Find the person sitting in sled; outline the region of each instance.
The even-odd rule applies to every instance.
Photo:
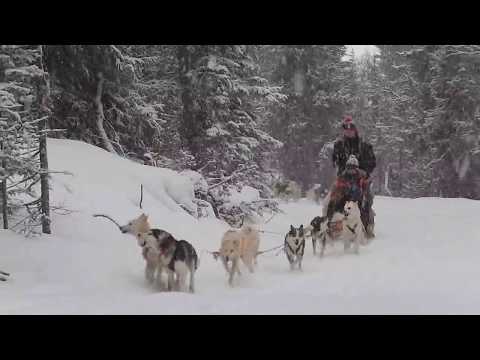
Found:
[[[355,156],[351,154],[346,163],[344,171],[337,177],[331,192],[330,201],[328,205],[327,215],[329,219],[332,219],[333,214],[336,212],[342,212],[344,206],[347,201],[353,201],[357,203],[361,212],[362,223],[363,223],[369,237],[373,237],[373,226],[369,226],[371,222],[368,204],[369,181],[367,173],[359,167],[359,162]]]

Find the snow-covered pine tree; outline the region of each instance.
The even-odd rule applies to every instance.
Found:
[[[181,105],[179,94],[176,47],[172,45],[113,45],[109,47],[114,52],[104,51],[110,56],[114,56],[119,64],[116,75],[119,79],[105,83],[102,99],[105,120],[104,127],[110,141],[119,155],[125,156],[139,160],[147,152],[153,154],[158,165],[179,170],[189,167],[191,155],[181,147],[180,135],[178,130]],[[95,104],[91,99],[93,95],[81,96],[69,85],[58,79],[53,89],[54,112],[51,126],[66,129],[62,136],[81,140],[98,145],[102,145],[96,123],[91,120],[96,117]],[[56,67],[57,63],[53,61],[49,66]],[[72,64],[77,67],[82,61]],[[83,52],[77,54],[82,57]]]
[[[153,154],[156,158],[158,166],[168,167],[180,170],[188,166],[189,155],[182,150],[178,130],[178,122],[180,115],[180,109],[179,88],[177,80],[177,66],[174,46],[166,45],[131,46],[123,45],[117,47],[123,54],[124,58],[134,65],[135,73],[135,80],[127,87],[121,88],[116,92],[111,92],[105,101],[106,107],[106,116],[115,128],[118,135],[117,142],[121,143],[129,151],[141,156],[145,151]]]
[[[439,45],[404,45],[400,46],[380,45],[379,63],[375,64],[371,59],[360,67],[360,92],[367,101],[357,109],[359,116],[366,117],[365,121],[372,130],[371,136],[377,155],[378,164],[376,177],[379,192],[396,196],[463,196],[473,198],[479,197],[478,121],[479,69],[479,49],[476,45],[461,46]]]
[[[392,120],[395,127],[392,147],[391,166],[392,191],[395,196],[430,196],[432,188],[432,172],[429,164],[432,159],[433,153],[428,145],[429,128],[425,122],[426,112],[430,105],[428,87],[424,85],[429,81],[428,73],[424,70],[428,68],[429,56],[419,46],[409,45],[401,46],[380,46],[381,52],[381,65],[386,78],[392,111]],[[385,58],[388,66],[385,66],[384,60]]]
[[[183,110],[180,132],[186,147],[195,158],[196,166],[205,176],[211,187],[211,193],[220,216],[229,219],[232,212],[242,213],[243,209],[232,209],[226,200],[230,194],[232,185],[239,189],[244,185],[249,185],[259,190],[261,196],[267,197],[271,195],[268,184],[269,180],[265,160],[266,156],[281,144],[263,130],[265,105],[273,103],[280,107],[284,98],[279,87],[270,86],[267,80],[259,75],[259,67],[257,63],[258,47],[237,45],[183,45],[178,47],[177,53]]]
[[[328,143],[332,144],[337,135],[335,126],[341,118],[351,99],[349,76],[350,62],[344,59],[347,48],[343,45],[302,45],[288,46],[283,45],[265,48],[269,61],[264,61],[263,65],[275,85],[283,86],[284,92],[288,97],[286,105],[283,109],[275,108],[270,118],[269,127],[271,134],[283,142],[284,146],[278,156],[282,159],[278,162],[284,176],[301,184],[305,191],[317,182],[325,189],[329,187],[333,173],[333,169],[327,155],[319,158],[319,154],[324,150]]]
[[[380,55],[380,63],[377,55],[366,54],[358,60],[356,67],[358,76],[357,80],[358,86],[354,104],[351,112],[360,130],[362,137],[370,142],[373,146],[377,161],[377,166],[372,176],[375,192],[379,194],[389,195],[393,195],[394,187],[392,183],[393,177],[388,175],[393,174],[397,150],[401,141],[398,132],[401,127],[400,118],[395,116],[393,111],[394,107],[395,96],[392,92],[392,87],[389,79],[382,70],[382,55]]]
[[[41,140],[45,135],[43,131],[46,118],[44,110],[39,108],[41,103],[46,104],[48,93],[44,91],[48,84],[47,74],[43,71],[41,63],[42,54],[40,45],[1,45],[0,50],[0,128],[2,148],[0,155],[0,175],[3,181],[3,193],[2,212],[4,216],[4,225],[7,225],[5,216],[22,216],[22,220],[9,226],[16,231],[18,225],[25,225],[20,230],[28,233],[36,232],[36,226],[41,224],[43,232],[50,233],[48,194],[47,168],[42,168],[39,156],[42,150],[40,146]],[[40,199],[37,194],[36,183],[42,182]],[[44,144],[42,159],[46,164],[46,142]],[[41,201],[46,199],[47,203]]]
[[[435,101],[435,107],[430,111],[428,120],[431,128],[431,141],[434,148],[437,162],[435,172],[439,179],[439,190],[441,196],[452,197],[464,197],[476,199],[480,198],[480,151],[480,139],[479,135],[480,125],[480,45],[442,45],[434,48],[434,55],[432,59],[431,91]]]
[[[97,140],[92,139],[92,143],[99,143],[107,150],[115,153],[120,150],[118,144],[116,150],[105,128],[105,121],[104,100],[107,95],[118,90],[122,86],[127,86],[133,82],[135,77],[134,64],[120,52],[118,48],[112,45],[47,45],[44,54],[46,65],[54,85],[69,96],[79,100],[75,105],[79,107],[81,111],[85,112],[92,108],[94,116],[88,117],[86,124],[79,124],[78,132],[90,132]],[[111,129],[111,133],[115,134],[115,129]]]
[[[427,142],[429,130],[425,122],[426,111],[430,103],[426,84],[429,75],[425,71],[428,67],[428,58],[420,46],[406,45],[379,45],[380,54],[375,57],[368,55],[359,61],[357,66],[358,82],[358,94],[356,104],[352,112],[361,122],[363,131],[372,143],[377,157],[377,168],[373,175],[376,193],[397,196],[429,196],[432,185],[432,176],[429,164],[432,158]]]

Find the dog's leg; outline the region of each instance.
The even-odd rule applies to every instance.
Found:
[[[322,256],[323,258],[325,249],[326,245],[327,235],[328,234],[324,233],[322,235],[322,247],[320,255],[321,258]]]
[[[174,275],[175,273],[174,290],[175,291],[179,292],[183,290],[183,285],[185,281],[185,277],[184,275],[185,269],[181,268],[180,264],[179,266],[175,266]]]
[[[222,263],[227,273],[231,272],[230,271],[230,268],[229,270],[227,259],[226,261],[225,257],[221,256],[223,257],[221,257]]]
[[[293,255],[291,256],[290,265],[291,271],[294,271],[295,269],[296,264],[296,260],[295,255]]]
[[[145,273],[145,277],[148,283],[151,284],[154,282],[155,278],[156,265],[155,263],[150,261],[146,261]]]
[[[168,291],[170,291],[174,290],[175,286],[175,272],[169,269],[167,270],[168,278],[167,282],[168,280],[167,287]]]
[[[193,293],[195,292],[194,277],[195,271],[194,266],[191,266],[190,269],[190,275],[189,290],[192,294]]]
[[[290,254],[288,249],[285,249],[285,253],[288,261],[289,261],[290,266],[290,270],[292,271],[294,266],[294,259],[292,255]]]
[[[231,269],[229,273],[229,285],[233,287],[233,282],[235,271],[239,270],[238,269],[238,259],[236,258],[234,259],[232,259],[232,265]]]
[[[355,254],[359,255],[360,239],[360,234],[362,230],[360,228],[359,231],[355,236],[354,241],[354,250]]]
[[[314,256],[316,253],[316,244],[317,242],[316,235],[313,235],[312,233],[312,240],[313,252]]]
[[[167,290],[166,289],[163,282],[162,278],[163,272],[161,266],[157,266],[156,277],[156,287],[161,291]]]
[[[176,282],[175,291],[182,292],[184,289],[185,279],[185,275],[182,270],[181,272],[176,272]]]
[[[177,283],[177,291],[186,292],[188,291],[187,282],[187,276],[190,271],[191,274],[191,267],[184,263],[183,263],[178,266],[178,270],[176,267]]]
[[[254,267],[252,263],[253,262],[253,258],[250,256],[249,256],[245,259],[246,258],[242,258],[242,259],[244,263],[247,267],[249,269],[250,273],[254,273]]]

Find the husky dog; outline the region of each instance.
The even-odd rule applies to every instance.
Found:
[[[290,230],[286,235],[285,240],[284,246],[286,255],[289,262],[291,270],[294,270],[294,267],[297,263],[299,270],[302,270],[302,266],[301,266],[303,258],[305,245],[305,231],[302,224],[298,229],[291,225]]]
[[[316,247],[317,241],[322,242],[322,247],[321,256],[323,256],[324,249],[328,234],[327,230],[328,230],[328,216],[317,216],[311,221],[310,226],[306,228],[311,231],[312,240],[313,254],[316,255]]]
[[[344,249],[346,252],[349,248],[352,241],[354,242],[354,251],[357,255],[359,252],[359,245],[365,243],[365,230],[362,223],[360,210],[357,203],[352,201],[347,201],[344,207],[344,216],[345,214],[344,223],[344,230],[345,234],[344,243]]]
[[[141,215],[134,219],[128,222],[128,224],[123,226],[120,226],[120,231],[123,233],[128,233],[133,235],[136,236],[141,233],[145,233],[149,231],[151,227],[148,220],[148,216],[144,213],[141,214]]]
[[[165,231],[157,229],[152,229],[148,232],[139,234],[138,239],[139,245],[146,250],[147,254],[151,254],[152,258],[157,260],[157,265],[159,272],[165,270],[168,274],[168,290],[187,291],[186,281],[189,274],[190,276],[188,291],[194,294],[195,288],[194,275],[199,266],[199,262],[197,254],[193,246],[185,240],[176,240],[172,235]],[[174,284],[174,274],[177,279]]]
[[[254,271],[254,265],[257,265],[257,259],[259,244],[260,243],[259,232],[254,227],[246,225],[239,230],[230,230],[226,231],[222,238],[219,253],[219,255],[226,270],[229,275],[229,285],[233,286],[234,273],[241,275],[239,267],[240,258],[252,274]],[[229,267],[229,262],[232,265]]]
[[[140,216],[128,222],[128,224],[120,227],[120,231],[123,233],[128,233],[135,236],[137,238],[137,242],[140,242],[139,236],[144,233],[148,233],[151,229],[148,219],[148,215],[142,213]],[[153,250],[142,246],[142,255],[146,261],[145,276],[148,283],[152,284],[155,280],[155,274],[157,270],[158,260],[152,251]],[[161,283],[161,270],[157,275],[157,283],[161,289],[163,286]]]
[[[126,225],[120,227],[121,233],[128,233],[136,236],[138,245],[142,247],[142,254],[146,262],[145,275],[147,280],[151,285],[155,280],[156,275],[157,284],[161,290],[172,290],[175,284],[177,289],[185,283],[187,272],[190,271],[190,291],[194,292],[194,273],[198,266],[198,257],[193,246],[184,240],[177,241],[169,232],[158,229],[152,229],[148,221],[148,215],[143,214],[132,220]],[[162,274],[167,272],[168,278],[167,286],[162,285]],[[177,275],[176,283],[174,284],[174,276]],[[168,251],[163,251],[168,248]]]

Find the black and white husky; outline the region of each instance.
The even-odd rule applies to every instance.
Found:
[[[316,216],[311,222],[309,228],[311,232],[312,240],[313,254],[316,255],[316,249],[317,241],[322,243],[322,248],[320,256],[323,256],[326,242],[328,234],[328,223],[329,221],[327,216]]]
[[[145,249],[158,259],[158,272],[166,270],[168,274],[168,290],[187,291],[186,286],[187,276],[190,275],[188,291],[193,293],[195,287],[194,276],[199,264],[198,256],[193,246],[188,242],[184,240],[177,240],[169,233],[163,230],[157,229],[151,229],[150,231],[139,235],[138,240],[140,246]],[[174,283],[174,274],[176,278]]]
[[[288,261],[289,261],[291,270],[294,270],[296,264],[301,271],[302,269],[302,262],[304,253],[305,245],[305,232],[302,224],[299,228],[294,228],[291,224],[290,231],[286,235],[284,244],[284,248]]]

